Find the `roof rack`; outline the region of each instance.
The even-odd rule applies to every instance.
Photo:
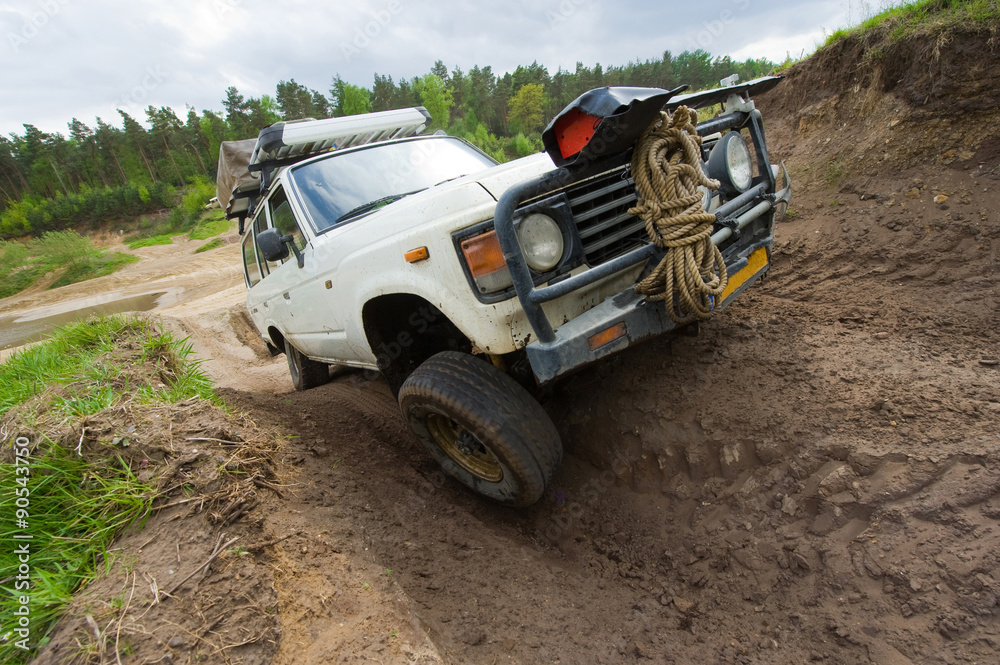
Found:
[[[260,131],[248,160],[244,151],[242,164],[231,164],[227,170],[242,170],[245,176],[231,179],[232,188],[219,196],[229,219],[240,217],[241,223],[253,209],[256,198],[267,190],[277,169],[329,151],[413,136],[423,130],[431,121],[431,116],[424,107],[409,108],[319,120],[309,119],[276,123]],[[220,154],[220,174],[224,171]]]
[[[260,132],[250,163],[250,171],[261,170],[270,163],[284,163],[301,160],[334,149],[340,149],[411,136],[419,132],[431,121],[431,117],[424,107],[411,108],[319,120],[306,120],[275,123]]]

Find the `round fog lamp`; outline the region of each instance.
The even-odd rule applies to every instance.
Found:
[[[722,137],[712,150],[708,162],[708,177],[719,180],[723,191],[730,194],[741,193],[749,189],[752,183],[752,157],[748,146],[740,133],[733,130]]]
[[[550,217],[544,214],[534,213],[522,220],[518,230],[518,239],[527,265],[536,272],[546,272],[556,267],[562,258],[564,249],[564,242],[562,232],[557,223]]]

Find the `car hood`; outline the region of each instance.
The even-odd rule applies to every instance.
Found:
[[[475,176],[475,180],[497,200],[507,189],[523,181],[534,178],[555,168],[550,158],[545,153],[539,153],[498,166]]]

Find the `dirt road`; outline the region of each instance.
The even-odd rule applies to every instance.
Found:
[[[142,663],[170,654],[171,662],[718,663],[996,663],[1000,657],[1000,352],[997,299],[1000,234],[1000,138],[980,133],[973,141],[957,110],[936,115],[901,96],[836,82],[815,95],[830,58],[795,69],[773,96],[760,100],[775,155],[787,161],[796,183],[791,218],[779,224],[772,274],[693,338],[639,347],[561,384],[545,403],[562,435],[567,455],[548,496],[528,511],[507,511],[481,501],[442,475],[409,434],[383,381],[363,373],[346,375],[319,389],[293,394],[282,358],[269,359],[241,313],[237,251],[231,246],[194,259],[181,248],[148,248],[149,260],[64,296],[93,289],[184,289],[186,298],[160,312],[168,324],[190,335],[230,404],[262,427],[284,432],[281,490],[266,494],[245,519],[247,542],[284,540],[225,567],[191,602],[221,641],[214,651],[161,622]],[[147,530],[181,519],[196,557],[207,557],[219,529],[188,505],[159,514]],[[236,608],[262,608],[249,625],[261,634],[240,644]],[[54,292],[0,303],[0,311],[47,305]],[[247,601],[224,589],[254,589]],[[913,161],[922,144],[932,156]]]

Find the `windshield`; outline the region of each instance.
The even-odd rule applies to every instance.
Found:
[[[358,218],[407,195],[418,192],[440,183],[495,166],[495,162],[460,140],[445,137],[438,139],[417,140],[376,146],[351,152],[333,153],[327,158],[293,168],[291,177],[318,232]]]

